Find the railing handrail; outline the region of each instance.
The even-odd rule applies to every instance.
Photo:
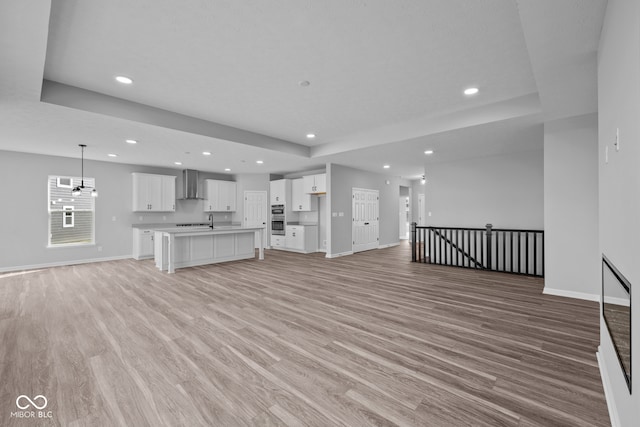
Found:
[[[479,228],[452,227],[430,226],[422,226],[416,225],[416,228],[421,229],[435,229],[454,230],[485,231],[487,227]],[[509,232],[524,232],[537,233],[544,232],[544,229],[538,229],[540,230],[532,229],[504,229],[492,228],[492,231]]]
[[[483,231],[487,229],[485,228],[474,228],[454,227],[449,227],[429,226],[420,226],[416,225],[416,228],[423,229],[434,229],[455,230],[460,230],[479,231]]]

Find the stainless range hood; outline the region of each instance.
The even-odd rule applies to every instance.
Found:
[[[183,172],[183,180],[181,188],[182,192],[180,200],[195,200],[203,198],[199,190],[198,183],[198,170],[185,169]]]

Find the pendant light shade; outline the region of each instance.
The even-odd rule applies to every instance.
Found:
[[[82,190],[89,187],[84,187],[84,150],[87,146],[84,144],[78,144],[81,148],[81,185],[77,186],[72,189],[72,196],[79,196],[82,194]],[[98,192],[94,187],[90,193],[93,198],[98,197]]]

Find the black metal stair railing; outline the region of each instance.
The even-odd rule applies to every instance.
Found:
[[[494,229],[490,223],[484,228],[437,227],[429,226],[419,226],[411,223],[412,261],[435,264],[496,271],[535,276],[544,277],[544,230],[507,229]]]

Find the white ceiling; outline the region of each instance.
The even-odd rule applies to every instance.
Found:
[[[317,168],[330,161],[362,169],[414,179],[424,173],[425,163],[540,148],[543,121],[596,111],[596,54],[606,0],[280,0],[276,1],[188,0],[177,2],[150,0],[125,1],[71,0],[4,0],[0,10],[0,149],[79,157],[78,143],[88,144],[85,155],[88,159],[221,172],[227,167],[234,173],[285,173]],[[134,84],[126,87],[113,81],[120,74],[134,78]],[[477,85],[481,93],[469,98],[462,94],[463,88]],[[429,147],[437,152],[426,161],[423,151]],[[123,143],[128,137],[141,141],[135,147]],[[318,136],[313,142],[304,137],[311,131]],[[393,166],[383,171],[384,162]]]

